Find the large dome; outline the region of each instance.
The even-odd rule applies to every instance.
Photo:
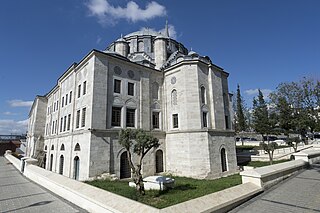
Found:
[[[154,37],[161,35],[161,33],[153,30],[154,29],[144,28],[140,30],[135,32],[130,33],[124,36],[126,38],[134,36],[156,36]]]

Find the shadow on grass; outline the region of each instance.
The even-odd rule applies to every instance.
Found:
[[[157,197],[163,195],[174,192],[185,191],[189,190],[193,190],[197,189],[197,187],[193,185],[189,184],[181,184],[183,185],[178,185],[173,188],[165,189],[167,190],[158,191],[157,195],[156,195]]]

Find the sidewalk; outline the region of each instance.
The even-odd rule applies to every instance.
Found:
[[[283,213],[287,212],[296,213],[305,212],[303,213],[312,212],[320,212],[320,164],[314,164],[311,168],[306,170],[290,179],[277,185],[271,189],[267,191],[247,202],[239,206],[235,209],[229,212],[234,213],[253,213],[272,212]]]
[[[83,212],[87,212],[59,197],[46,190],[40,186],[31,181],[26,178],[10,164],[11,163],[1,156],[0,159],[0,213],[15,212],[26,212],[35,213],[39,212],[43,213],[52,212],[66,213]]]

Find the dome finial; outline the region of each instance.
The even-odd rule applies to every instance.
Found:
[[[166,18],[165,32],[166,33],[165,36],[169,37],[169,32],[168,25],[168,21]]]

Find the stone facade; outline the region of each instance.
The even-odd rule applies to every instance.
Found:
[[[168,34],[164,35],[150,30],[145,30],[129,34],[115,41],[104,51],[93,50],[79,62],[71,65],[58,80],[57,84],[45,97],[45,110],[35,110],[34,106],[30,113],[29,131],[28,140],[32,141],[35,134],[31,130],[37,125],[42,126],[41,133],[44,139],[42,148],[45,152],[45,168],[72,178],[84,180],[106,173],[114,174],[121,178],[129,177],[125,151],[118,143],[118,133],[121,128],[141,128],[150,132],[160,140],[160,147],[150,151],[143,161],[143,174],[148,175],[163,172],[198,178],[214,178],[236,172],[236,163],[234,135],[231,124],[232,114],[227,79],[229,74],[211,62],[210,58],[201,56],[193,51],[189,52],[182,44],[170,38]],[[42,119],[35,120],[39,115]]]

